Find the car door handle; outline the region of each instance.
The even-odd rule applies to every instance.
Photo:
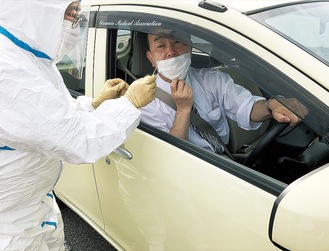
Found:
[[[119,146],[118,148],[116,148],[113,152],[126,159],[132,159],[133,157],[132,155],[128,150],[120,148]]]

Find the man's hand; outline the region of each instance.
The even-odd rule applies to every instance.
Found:
[[[177,111],[180,110],[184,110],[191,111],[191,110],[193,103],[193,93],[192,89],[189,84],[188,84],[183,80],[173,79],[170,85],[172,97],[177,107]]]
[[[93,107],[96,109],[102,102],[106,100],[111,99],[117,98],[123,96],[126,92],[129,86],[126,82],[121,79],[117,78],[115,79],[110,79],[105,82],[103,89],[97,98],[95,98],[92,102]]]
[[[173,79],[170,85],[172,97],[176,105],[177,109],[174,120],[173,125],[170,131],[170,134],[182,139],[187,140],[188,138],[188,133],[190,121],[190,116],[193,103],[193,95],[192,88],[183,80]]]
[[[272,114],[273,118],[279,122],[283,122],[290,123],[290,126],[294,126],[300,122],[308,113],[308,109],[297,100],[293,98],[289,98],[285,99],[282,99],[282,103],[286,104],[284,105],[283,105],[278,101],[275,99],[271,99],[269,102],[269,108],[272,112]]]

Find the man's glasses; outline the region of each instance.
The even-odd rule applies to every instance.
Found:
[[[82,19],[79,14],[71,14],[67,12],[64,13],[70,17],[70,19],[68,20],[72,21],[72,27],[73,29],[77,27],[80,23],[82,20]]]

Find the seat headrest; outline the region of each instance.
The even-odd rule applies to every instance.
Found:
[[[136,32],[133,42],[133,52],[132,56],[130,60],[130,68],[132,73],[138,78],[144,77],[146,75],[150,75],[153,73],[154,69],[151,64],[146,55],[147,50],[145,38],[146,34],[144,33],[138,32],[137,34]]]

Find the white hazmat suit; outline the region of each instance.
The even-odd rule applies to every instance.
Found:
[[[0,250],[64,250],[64,238],[62,220],[55,200],[52,191],[60,175],[62,166],[61,161],[73,163],[91,163],[108,154],[123,143],[129,133],[138,125],[140,118],[140,111],[125,97],[113,100],[105,100],[95,111],[91,104],[91,98],[85,97],[79,97],[77,101],[71,97],[54,63],[61,41],[61,31],[63,23],[64,11],[73,0],[14,0],[0,0],[1,11],[0,16],[0,127]]]

